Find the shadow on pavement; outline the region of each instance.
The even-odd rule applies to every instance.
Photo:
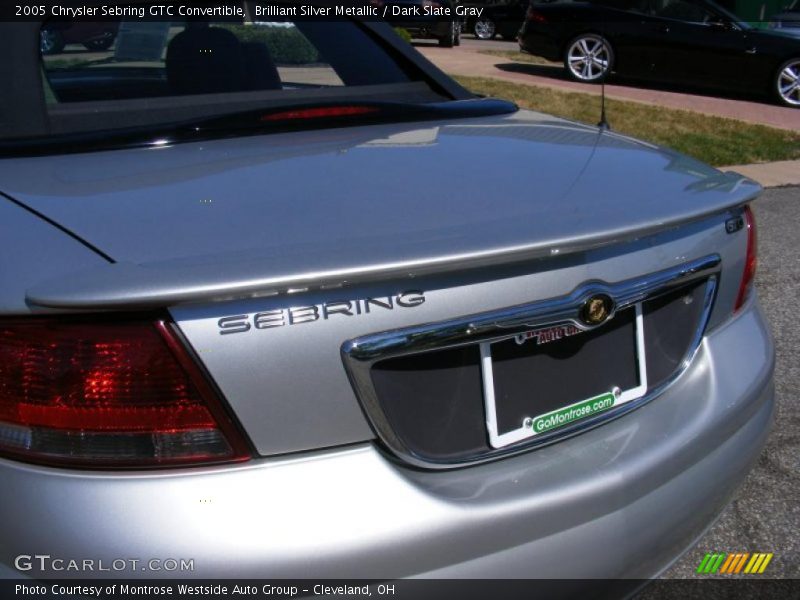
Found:
[[[557,63],[545,64],[539,64],[516,62],[508,62],[494,65],[499,69],[503,71],[533,75],[545,77],[556,80],[565,81],[571,81],[564,72],[563,66]]]

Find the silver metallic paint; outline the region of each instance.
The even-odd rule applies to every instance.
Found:
[[[575,252],[632,239],[724,211],[754,198],[760,190],[756,183],[734,174],[724,174],[692,159],[615,134],[525,111],[507,116],[442,122],[431,142],[431,124],[400,124],[290,133],[163,147],[0,161],[0,189],[64,225],[111,256],[118,263],[87,270],[76,269],[27,289],[30,303],[61,308],[128,308],[269,295],[295,288],[345,285],[480,267]],[[491,157],[491,177],[480,167],[481,157]]]
[[[724,233],[728,210],[753,198],[758,186],[736,175],[724,175],[695,161],[612,134],[530,113],[512,117],[443,124],[435,137],[410,125],[332,130],[147,150],[0,161],[0,188],[52,218],[127,265],[102,266],[102,259],[33,215],[0,199],[0,225],[19,252],[0,258],[0,308],[19,315],[38,310],[23,299],[62,308],[173,306],[169,309],[263,455],[316,450],[255,460],[245,465],[155,472],[97,473],[52,469],[0,460],[1,495],[0,575],[7,573],[15,555],[45,551],[53,556],[107,558],[123,556],[196,558],[195,577],[608,576],[642,577],[656,574],[690,543],[725,503],[758,454],[769,426],[772,407],[773,344],[754,297],[736,318],[729,317],[743,267],[745,235]],[[621,281],[712,254],[722,257],[718,296],[706,336],[689,368],[661,396],[629,415],[559,443],[504,460],[447,472],[424,472],[398,465],[370,442],[374,437],[343,370],[338,349],[345,339],[564,295],[588,280]],[[426,292],[426,303],[418,307],[236,336],[219,336],[215,321],[221,316],[356,297],[381,296],[407,289],[409,282]],[[491,179],[470,167],[480,155],[492,156],[502,172]],[[267,222],[253,217],[266,212],[278,217]]]
[[[770,422],[773,399],[771,380],[774,357],[772,340],[754,299],[737,318],[729,320],[706,337],[689,370],[663,396],[630,415],[555,445],[497,462],[449,472],[414,471],[391,463],[370,444],[291,457],[259,460],[247,465],[158,473],[94,473],[54,470],[0,460],[0,478],[11,493],[0,494],[0,514],[7,515],[0,543],[0,563],[10,565],[17,554],[45,551],[54,556],[118,557],[194,557],[194,577],[378,577],[424,576],[489,577],[645,577],[655,575],[688,546],[728,500],[759,453]],[[80,573],[50,573],[31,575],[79,577]]]
[[[745,235],[725,233],[724,216],[621,245],[500,268],[486,269],[455,275],[443,275],[413,278],[413,287],[425,290],[426,302],[412,309],[377,310],[352,318],[336,314],[327,320],[266,330],[252,330],[244,334],[220,336],[217,322],[220,316],[235,314],[252,315],[260,311],[315,304],[345,298],[387,296],[410,286],[408,278],[326,291],[317,290],[258,299],[176,306],[169,310],[240,420],[259,453],[267,455],[352,443],[371,439],[375,436],[363,413],[341,361],[340,346],[347,340],[378,332],[411,327],[568,295],[586,281],[599,280],[616,283],[717,253],[723,259],[718,298],[710,326],[729,315],[741,275]]]
[[[107,263],[99,255],[34,214],[0,196],[0,238],[3,244],[3,250],[0,254],[0,315],[29,314],[32,308],[25,302],[25,290],[43,279],[54,277],[69,271],[94,268]],[[44,310],[37,306],[39,313]]]

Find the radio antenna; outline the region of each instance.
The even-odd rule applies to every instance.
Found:
[[[610,125],[607,119],[606,110],[606,96],[605,91],[606,79],[612,68],[611,59],[611,50],[606,37],[606,15],[602,12],[601,29],[601,35],[606,57],[606,68],[603,73],[601,81],[601,109],[600,120],[597,126],[602,131],[610,130]]]
[[[610,126],[607,119],[606,110],[605,87],[605,77],[604,75],[601,85],[601,109],[600,120],[597,125],[600,129],[605,130],[609,130]]]

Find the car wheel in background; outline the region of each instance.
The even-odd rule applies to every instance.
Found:
[[[785,105],[797,108],[800,108],[800,56],[787,61],[779,68],[775,77],[775,91],[780,102]]]
[[[601,36],[587,33],[576,37],[568,44],[564,59],[565,68],[569,76],[575,80],[585,82],[599,82],[613,69],[614,54],[609,42]]]
[[[439,46],[448,48],[452,48],[456,43],[457,31],[456,22],[451,22],[449,26],[448,32],[446,35],[439,39]]]
[[[496,34],[496,24],[490,19],[477,19],[473,26],[473,32],[476,38],[482,40],[489,40],[494,38]]]
[[[62,34],[58,31],[50,29],[42,29],[40,32],[40,50],[42,54],[53,54],[61,52],[64,48],[65,44]]]

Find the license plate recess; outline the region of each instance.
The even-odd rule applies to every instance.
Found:
[[[481,366],[487,431],[491,447],[499,448],[570,426],[644,396],[647,389],[642,306],[638,304],[618,312],[610,321],[593,330],[583,331],[570,324],[559,324],[535,329],[514,337],[481,344]]]

